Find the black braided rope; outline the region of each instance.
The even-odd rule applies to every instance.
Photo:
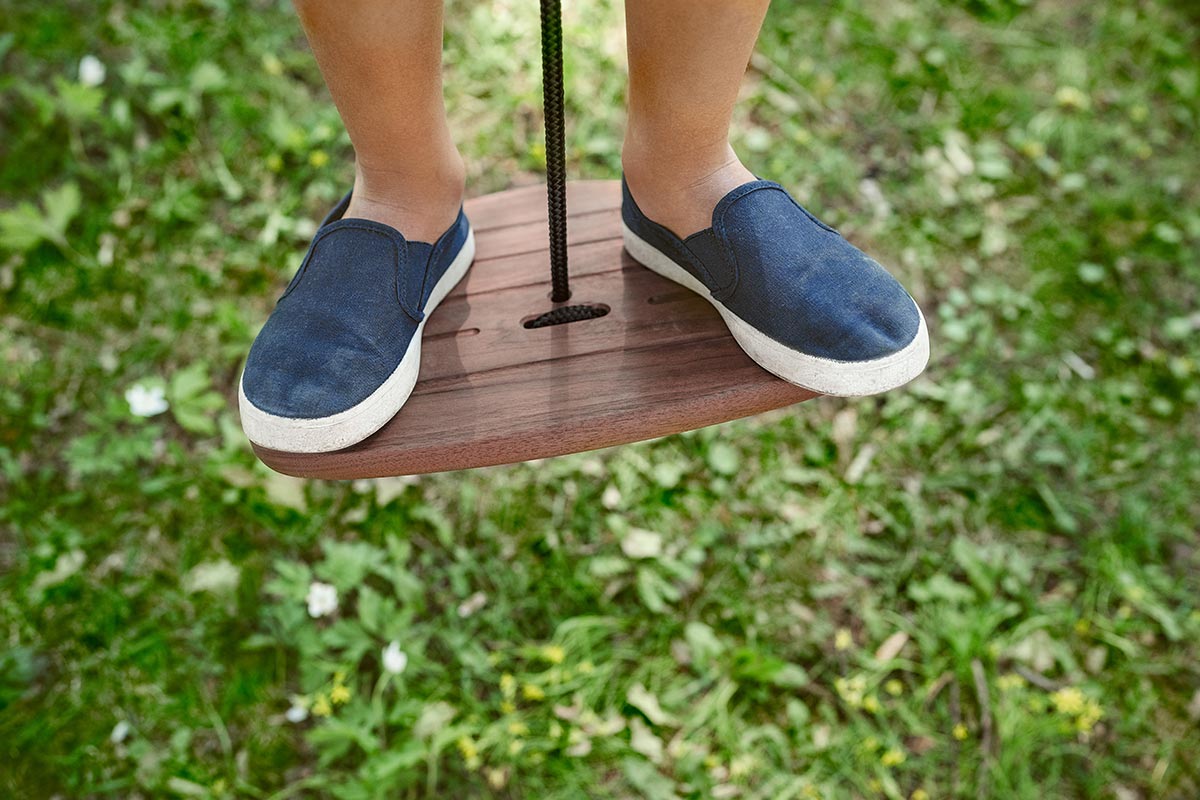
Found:
[[[544,313],[524,323],[524,328],[537,328],[597,318],[606,315],[610,310],[606,305],[577,304],[579,305],[561,306]]]
[[[552,291],[551,301],[564,303],[570,296],[568,283],[565,145],[561,0],[541,0],[541,41],[543,68],[543,100],[545,124],[549,232]]]

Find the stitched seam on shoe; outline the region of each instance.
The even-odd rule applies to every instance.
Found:
[[[631,202],[635,218],[649,226],[651,231],[655,233],[664,242],[672,245],[671,250],[682,253],[683,257],[696,268],[703,276],[702,281],[707,289],[714,281],[711,274],[702,261],[696,257],[686,245],[685,240],[681,239],[666,227],[649,218],[641,209],[637,203],[623,178],[623,194],[627,194]],[[676,242],[681,246],[674,246]]]
[[[318,244],[329,235],[345,227],[355,227],[350,224],[347,224],[331,230],[326,226],[322,227],[310,243],[308,250],[302,263],[296,274],[277,302],[281,301],[296,288],[298,287],[302,279],[308,268],[309,264]]]
[[[276,305],[289,295],[299,284],[302,276],[306,269],[314,251],[317,243],[322,237],[318,235],[310,244],[303,260],[300,266],[289,282],[284,291],[276,301]]]
[[[827,231],[840,236],[841,235],[839,231],[823,222],[801,205],[789,193],[785,192],[791,202],[812,221],[820,227]]]
[[[720,214],[714,221],[713,229],[716,233],[727,263],[732,265],[734,274],[726,285],[712,292],[714,298],[723,301],[733,294],[740,281],[740,265],[725,233],[725,219],[731,207],[741,198],[761,189],[776,188],[771,184],[759,184],[747,183],[725,196],[719,203],[723,203]],[[764,180],[756,177],[756,181]]]
[[[650,232],[658,234],[655,238],[659,239],[666,245],[670,245],[668,254],[673,260],[677,260],[673,254],[679,254],[702,274],[701,281],[708,287],[715,282],[705,264],[695,256],[680,239],[662,225],[651,220],[642,213],[639,220],[651,226]]]
[[[416,322],[421,322],[424,317],[424,313],[420,308],[420,295],[416,299],[418,304],[414,307],[411,303],[411,298],[405,299],[408,292],[408,284],[403,278],[403,271],[411,263],[408,240],[401,237],[398,245],[393,237],[385,232],[368,229],[387,238],[395,247],[395,262],[393,271],[396,297],[403,310]]]
[[[428,282],[430,267],[438,263],[437,259],[445,248],[447,242],[453,241],[457,235],[459,224],[463,217],[463,210],[461,204],[459,212],[454,221],[436,242],[430,256],[429,262],[424,271],[420,293],[418,297],[422,314],[424,315],[424,306],[426,301],[425,292],[425,287]]]
[[[319,228],[317,234],[310,243],[300,266],[276,302],[277,304],[290,294],[299,283],[303,273],[306,269],[316,244],[329,232],[324,229],[330,225],[343,219],[352,194],[350,189],[326,215]]]
[[[400,237],[405,249],[402,254],[400,245],[396,241],[396,237],[389,232],[366,224],[358,224],[353,221],[338,220],[330,225],[331,229],[322,229],[311,243],[309,253],[301,267],[301,272],[306,271],[317,246],[321,240],[332,234],[342,230],[358,230],[379,236],[392,246],[393,258],[393,294],[404,312],[416,322],[420,322],[424,315],[420,312],[415,313],[402,294],[400,276],[402,265],[407,262],[407,241]],[[300,284],[302,276],[298,271],[294,285],[285,293],[285,296]]]
[[[418,303],[421,309],[424,314],[425,296],[425,289],[432,268],[436,269],[439,257],[445,241],[449,238],[453,238],[449,235],[457,228],[457,216],[455,221],[448,230],[444,232],[435,243],[424,269],[420,289],[417,298]]]
[[[685,243],[680,247],[671,248],[680,252],[687,261],[693,265],[704,277],[702,281],[712,294],[711,284],[715,282],[710,272],[704,262],[695,255]]]
[[[338,221],[343,222],[336,230],[359,230],[382,237],[393,249],[393,293],[401,307],[408,315],[419,322],[420,318],[419,314],[414,314],[402,291],[403,283],[401,279],[401,273],[404,266],[408,262],[407,241],[401,238],[401,243],[397,243],[394,236],[388,232],[370,225],[360,224],[353,221],[346,222]]]
[[[734,293],[740,281],[740,264],[737,259],[736,253],[731,246],[725,233],[724,224],[725,217],[736,200],[755,191],[762,189],[776,189],[782,192],[795,207],[814,223],[824,230],[840,237],[840,232],[820,220],[796,201],[794,197],[781,185],[772,182],[766,185],[749,187],[745,191],[730,197],[726,206],[722,209],[719,219],[720,226],[715,226],[723,249],[733,264],[735,273],[733,280],[725,287],[713,293],[715,298],[719,293],[725,296],[719,299],[723,301]]]
[[[728,202],[722,209],[714,227],[718,235],[719,242],[728,262],[732,264],[734,273],[733,277],[728,285],[713,293],[715,298],[722,301],[734,294],[740,282],[741,271],[737,255],[730,243],[725,230],[725,218],[737,200],[759,190],[770,189],[779,189],[778,185],[764,185],[748,186],[745,191],[736,194],[728,198]],[[724,297],[717,297],[718,293]]]

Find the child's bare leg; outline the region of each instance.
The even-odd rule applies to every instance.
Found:
[[[352,202],[345,216],[372,219],[395,227],[410,240],[432,242],[454,222],[465,188],[465,165],[450,135],[445,112],[442,83],[443,0],[293,0],[322,73],[348,131],[356,153],[356,172]]]
[[[710,226],[713,207],[729,190],[756,177],[740,161],[727,140],[735,101],[770,0],[625,0],[629,73],[628,120],[622,156],[624,175],[637,204],[648,217],[666,226],[681,238]]]

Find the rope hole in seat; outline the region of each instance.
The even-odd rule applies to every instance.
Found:
[[[610,307],[603,303],[585,303],[558,307],[544,313],[527,317],[522,320],[523,328],[530,329],[544,327],[588,320],[605,316],[611,311]]]

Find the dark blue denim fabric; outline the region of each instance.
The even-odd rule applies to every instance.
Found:
[[[637,206],[622,175],[622,218],[632,231],[696,277],[710,290],[712,297],[756,329],[791,348],[813,356],[841,361],[860,361],[884,357],[909,345],[919,332],[919,312],[913,299],[890,273],[797,203],[780,183],[759,178],[734,188],[719,201],[713,212],[713,225],[682,240],[670,230],[646,217]]]
[[[434,243],[409,241],[395,228],[366,219],[342,219],[350,199],[348,193],[322,223],[301,265],[281,296],[251,347],[244,367],[243,388],[251,404],[273,415],[294,418],[321,418],[340,412],[367,398],[395,370],[410,346],[433,288],[465,243],[470,227],[461,205],[456,221]]]

